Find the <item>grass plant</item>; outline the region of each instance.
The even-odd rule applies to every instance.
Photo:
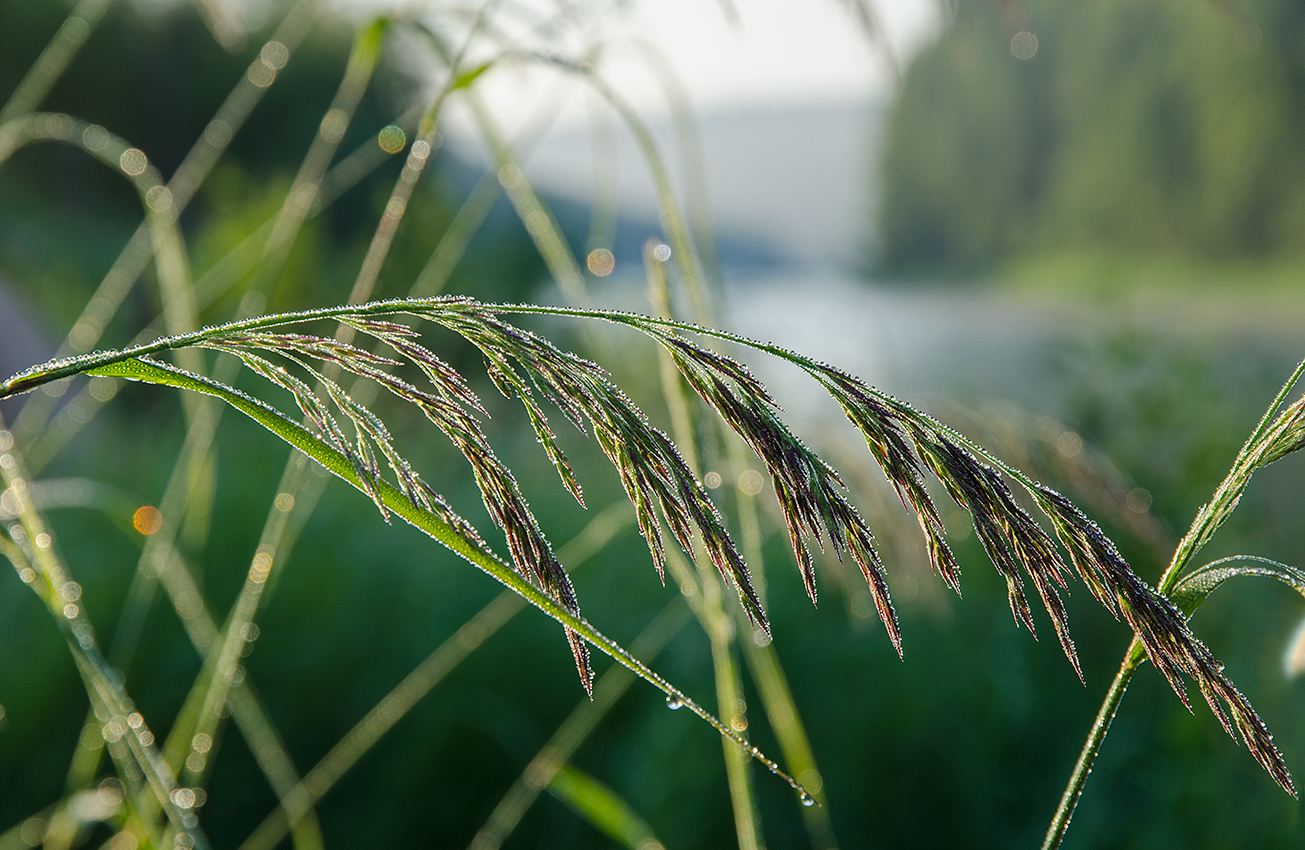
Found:
[[[581,684],[579,705],[533,757],[470,842],[478,850],[500,847],[544,790],[622,846],[645,850],[664,846],[639,807],[572,762],[574,755],[636,679],[660,690],[670,708],[686,708],[720,733],[737,843],[744,850],[766,846],[752,759],[793,789],[812,847],[837,847],[826,786],[771,631],[763,538],[767,482],[803,588],[813,604],[818,598],[816,549],[856,564],[895,654],[904,649],[886,560],[843,475],[790,429],[772,395],[744,363],[744,356],[770,356],[798,368],[835,400],[920,532],[933,572],[959,595],[962,567],[944,522],[944,497],[963,512],[1004,586],[1014,622],[1035,633],[1034,593],[1078,679],[1084,679],[1063,596],[1072,573],[1134,636],[1045,840],[1058,847],[1128,682],[1148,659],[1189,709],[1186,681],[1194,682],[1217,719],[1286,792],[1296,794],[1287,765],[1258,714],[1186,621],[1230,577],[1268,575],[1305,594],[1305,573],[1252,555],[1191,566],[1237,505],[1253,474],[1305,445],[1305,398],[1288,403],[1303,367],[1290,377],[1153,588],[1132,569],[1112,540],[1069,499],[941,421],[831,365],[715,327],[711,238],[697,205],[687,215],[651,131],[602,77],[601,39],[564,60],[542,48],[576,25],[573,9],[543,21],[496,2],[438,12],[434,23],[384,17],[357,25],[342,79],[275,215],[197,280],[192,273],[185,210],[258,103],[321,19],[318,4],[303,0],[290,7],[170,179],[165,179],[145,151],[94,122],[38,109],[109,5],[82,0],[0,113],[0,165],[26,146],[62,144],[107,166],[136,190],[145,218],[76,320],[55,358],[0,381],[0,399],[26,400],[12,427],[0,418],[0,550],[60,630],[90,704],[62,796],[0,836],[0,845],[69,848],[97,839],[112,849],[212,847],[200,817],[230,719],[279,802],[241,847],[325,847],[317,806],[402,718],[528,603],[562,626]],[[343,481],[369,500],[387,524],[400,518],[507,588],[422,661],[309,770],[301,771],[243,661],[259,636],[259,616],[331,479]],[[477,86],[500,67],[522,62],[550,67],[595,94],[635,134],[657,187],[664,233],[644,249],[650,312],[602,310],[564,232],[520,164],[528,139],[509,141],[479,98]],[[40,478],[126,381],[176,389],[184,400],[184,438],[156,507],[141,507],[106,484]],[[216,443],[228,407],[291,447],[241,582],[227,606],[210,597],[196,560],[213,531]],[[344,303],[267,313],[300,232],[356,183],[403,154]],[[422,178],[440,149],[442,111],[457,97],[470,103],[494,162],[399,298],[377,299],[378,287]],[[561,415],[593,440],[614,469],[627,501],[602,509],[569,544],[556,548],[527,494],[543,488],[493,442],[483,381],[464,364],[480,362],[487,384],[515,403],[563,489],[583,507],[587,474],[549,416]],[[638,529],[660,582],[669,574],[681,593],[626,647],[585,619],[569,572],[610,545],[628,525]],[[443,293],[503,190],[566,304],[498,303]],[[94,505],[144,535],[135,572],[108,641],[96,630],[79,579],[88,565],[68,562],[46,516],[52,506]],[[400,114],[345,157],[338,156],[392,36],[401,30],[429,48],[446,69],[424,104]],[[201,661],[172,718],[147,717],[129,688],[160,590]],[[717,703],[715,712],[649,665],[692,617],[709,640]],[[460,472],[421,473],[401,445],[417,417],[436,430],[460,457],[495,533],[476,527],[452,493]],[[120,347],[95,349],[152,262],[161,310]],[[659,411],[648,415],[626,388],[626,342],[648,339],[660,360]],[[745,695],[756,692],[785,766],[754,744]],[[709,445],[736,474],[725,499],[710,493],[704,456]],[[532,329],[545,320],[577,323],[587,357]],[[591,649],[615,662],[597,676]],[[594,239],[610,239],[611,227],[599,222]],[[688,171],[701,172],[687,141]],[[438,24],[458,23],[452,41]]]

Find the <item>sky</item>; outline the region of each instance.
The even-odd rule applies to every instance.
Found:
[[[425,14],[449,33],[491,3],[495,26],[516,41],[557,47],[558,41],[524,35],[534,22],[557,16],[559,7],[576,9],[568,35],[560,41],[562,52],[570,57],[580,56],[588,45],[603,43],[602,73],[642,112],[653,115],[666,111],[661,85],[649,71],[647,55],[637,44],[651,44],[680,78],[696,110],[712,110],[737,106],[810,105],[817,103],[888,100],[896,85],[899,68],[937,32],[943,0],[453,0],[325,0],[338,13],[351,19],[391,11],[410,18]],[[144,8],[192,1],[249,31],[266,25],[273,5],[264,0],[133,0]],[[486,89],[497,108],[527,106],[539,98],[539,82],[522,83],[531,74],[495,72]],[[856,12],[867,8],[879,35],[870,37]],[[560,121],[578,120],[580,109],[559,116]]]
[[[699,113],[739,107],[810,106],[817,103],[884,101],[891,97],[897,81],[897,67],[937,30],[937,0],[883,0],[870,6],[885,37],[876,45],[844,0],[634,0],[622,11],[607,14],[594,29],[606,48],[598,70],[642,114],[653,117],[668,112],[663,84],[649,66],[649,53],[641,45],[651,45],[687,90],[691,106]],[[499,114],[520,114],[538,100],[548,83],[523,72],[506,72],[485,81],[487,95]],[[562,124],[585,122],[586,111],[570,102],[556,118]],[[570,43],[574,56],[582,51],[583,37]]]
[[[874,45],[846,3],[836,0],[732,0],[728,6],[711,0],[646,0],[636,3],[619,30],[626,36],[639,36],[656,45],[679,74],[699,109],[708,110],[727,105],[794,104],[809,105],[813,101],[843,101],[888,98],[896,82],[895,61]],[[936,30],[937,5],[929,0],[895,0],[871,6],[885,34],[891,56],[907,56]],[[658,98],[630,62],[617,61],[611,72],[631,100],[641,103]]]

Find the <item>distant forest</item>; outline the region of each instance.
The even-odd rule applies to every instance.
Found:
[[[1305,3],[1300,0],[1028,0],[1027,24],[1003,2],[962,0],[940,39],[911,62],[889,122],[881,174],[877,265],[890,271],[981,269],[1029,255],[1083,252],[1221,261],[1305,257]],[[1013,54],[1030,52],[1027,34],[1011,41],[1022,25],[1037,36],[1036,53],[1024,61]]]

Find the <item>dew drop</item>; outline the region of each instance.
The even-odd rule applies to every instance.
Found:
[[[801,804],[805,807],[810,807],[814,806],[816,801],[813,796],[805,792],[802,792],[799,797]]]
[[[667,707],[671,710],[677,710],[684,706],[684,701],[673,695],[669,695],[666,700]]]

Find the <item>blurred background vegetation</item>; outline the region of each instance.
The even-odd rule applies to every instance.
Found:
[[[971,296],[1012,315],[993,334],[1028,334],[1017,348],[981,347],[977,355],[922,343],[919,362],[952,364],[912,383],[909,364],[885,379],[893,391],[923,393],[924,406],[1083,504],[1111,533],[1140,574],[1152,581],[1304,347],[1299,276],[1305,262],[1305,9],[1291,0],[1106,0],[948,3],[936,39],[908,61],[883,132],[868,292],[904,293],[972,320]],[[847,476],[884,545],[905,631],[905,663],[882,636],[859,577],[825,559],[819,610],[806,601],[775,517],[762,516],[774,642],[813,745],[839,847],[1036,846],[1129,635],[1076,586],[1068,604],[1088,684],[1082,687],[1052,641],[1034,642],[1007,618],[1004,586],[962,524],[949,525],[965,571],[965,601],[947,596],[924,562],[921,544],[863,452],[842,452],[844,434],[818,419],[803,425]],[[266,601],[247,671],[301,773],[316,762],[377,700],[500,590],[410,528],[384,526],[356,492],[331,484]],[[528,611],[480,647],[365,756],[316,811],[328,846],[466,846],[535,753],[583,697],[554,624]],[[1151,670],[1135,681],[1081,803],[1065,847],[1301,847],[1302,806],[1279,791],[1202,706],[1190,715]],[[116,3],[41,107],[99,123],[141,148],[169,176],[263,43],[263,32],[224,49],[191,4]],[[140,203],[120,177],[66,146],[26,147],[0,168],[0,309],[32,325],[36,342],[5,373],[49,357],[136,226]],[[143,540],[129,527],[130,506],[157,502],[185,432],[176,396],[130,386],[43,471],[43,478],[104,481],[119,498],[49,513],[99,632],[112,636]],[[343,72],[354,31],[343,17],[316,25],[180,220],[199,278],[278,210]],[[571,761],[628,800],[669,850],[728,847],[737,840],[717,734],[637,684],[585,740]],[[29,589],[8,576],[0,582],[0,827],[21,847],[23,825],[61,799],[88,705],[65,642]],[[1296,772],[1305,770],[1305,683],[1284,673],[1283,653],[1303,610],[1283,587],[1246,581],[1218,593],[1193,622],[1265,718]],[[227,416],[215,444],[210,524],[181,541],[216,612],[237,596],[287,451],[254,425]],[[269,311],[344,302],[402,162],[395,156],[308,222],[266,303]],[[657,583],[642,542],[629,528],[575,573],[586,616],[626,646],[676,595]],[[556,299],[546,267],[509,203],[500,200],[445,288],[487,300]],[[441,150],[413,198],[381,276],[379,298],[404,295],[480,175],[477,165]],[[1291,461],[1262,473],[1208,557],[1247,551],[1302,565],[1300,472]],[[201,667],[173,612],[158,600],[126,679],[141,711],[164,731]],[[225,730],[200,818],[215,847],[237,847],[277,803],[241,735]],[[491,437],[560,547],[592,518],[565,500],[521,416],[484,383]],[[0,98],[13,90],[70,9],[64,2],[0,0]],[[420,423],[387,418],[406,454],[468,518],[489,528],[465,465]],[[425,92],[420,77],[389,53],[340,148],[366,146]],[[545,794],[504,845],[523,848],[612,847],[610,838]],[[709,643],[697,628],[684,628],[651,665],[692,695],[713,693]],[[753,770],[766,847],[807,847],[801,811],[786,785]],[[617,335],[614,373],[663,428],[653,353]],[[564,435],[593,512],[624,497],[592,444]],[[104,345],[122,345],[161,311],[151,269],[106,333]],[[551,199],[576,254],[592,248],[589,210]],[[617,254],[637,282],[625,291],[589,277],[599,299],[643,308],[640,259]],[[786,268],[786,293],[805,306],[821,297],[802,268]],[[230,318],[252,274],[205,310],[204,322]],[[778,747],[760,708],[751,708],[749,736],[772,755]],[[726,266],[725,303],[761,296]],[[1028,30],[1038,39],[1029,59],[1013,56],[1014,37]],[[1010,357],[1040,366],[1036,383],[1004,368]],[[1190,312],[1192,293],[1211,291],[1212,318]],[[481,370],[468,350],[440,350],[472,375]],[[1157,287],[1173,295],[1140,307],[1130,296]],[[707,439],[707,467],[736,473]],[[1030,330],[1021,311],[1031,304],[1039,317],[1060,317]],[[101,825],[78,839],[98,847],[112,834]],[[550,324],[547,331],[580,348],[586,340]],[[786,341],[801,350],[829,342],[816,335]],[[875,319],[851,315],[868,338]],[[748,705],[761,705],[745,676]]]
[[[1280,263],[1296,268],[1305,252],[1305,149],[1298,143],[1305,129],[1305,10],[1290,0],[1254,0],[1242,3],[1134,2],[1123,0],[1086,4],[1033,0],[1024,6],[1021,30],[1035,32],[1034,55],[1023,61],[1012,56],[1010,24],[998,13],[1003,4],[961,3],[945,34],[911,62],[892,112],[883,163],[882,262],[888,270],[973,270],[1021,261],[1070,257],[1148,269],[1153,264]]]

